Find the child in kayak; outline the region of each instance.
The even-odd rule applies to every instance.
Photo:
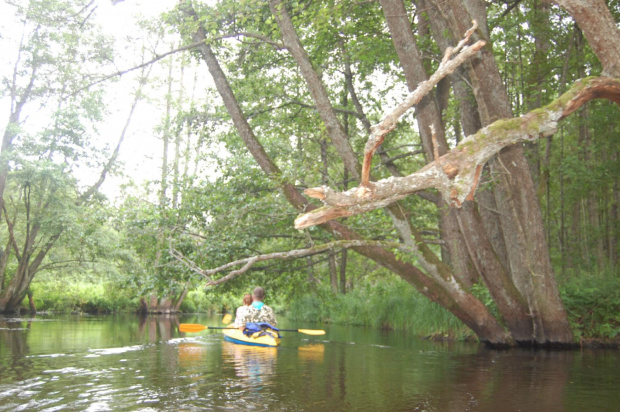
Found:
[[[236,313],[236,315],[234,325],[236,328],[243,327],[244,323],[240,323],[242,319],[244,319],[245,315],[249,309],[249,308],[253,301],[252,296],[252,295],[248,293],[243,295],[243,305],[237,308]]]

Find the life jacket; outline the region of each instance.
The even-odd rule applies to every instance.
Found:
[[[279,329],[273,326],[268,323],[262,322],[255,323],[246,323],[245,328],[243,332],[246,336],[255,338],[261,336],[269,334],[275,338],[279,338]]]

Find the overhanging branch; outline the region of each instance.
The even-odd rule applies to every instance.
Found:
[[[507,146],[524,141],[531,141],[554,134],[557,129],[558,122],[572,113],[588,101],[598,98],[604,98],[620,104],[620,79],[601,77],[590,77],[578,81],[565,93],[547,106],[532,111],[518,118],[499,120],[463,140],[459,145],[436,161],[427,165],[415,173],[401,178],[393,177],[374,182],[372,188],[355,188],[345,192],[337,192],[326,186],[305,189],[304,194],[322,200],[326,206],[301,215],[295,221],[295,228],[300,229],[316,225],[340,217],[345,217],[367,212],[386,206],[420,190],[432,188],[437,189],[450,205],[459,207],[465,200],[473,200],[482,168],[485,163]]]
[[[206,270],[202,269],[194,262],[187,258],[170,244],[170,251],[173,256],[192,271],[201,275],[208,280],[206,286],[212,286],[224,283],[234,278],[247,272],[255,263],[268,260],[278,259],[282,260],[300,258],[323,253],[336,248],[340,248],[345,249],[359,247],[374,247],[378,246],[411,252],[412,250],[407,246],[401,243],[385,241],[359,240],[342,240],[327,243],[303,249],[298,249],[285,252],[278,252],[253,256],[230,262],[216,268]],[[240,265],[244,265],[241,268],[233,270],[223,277],[215,280],[210,277],[217,273],[229,270]]]
[[[487,43],[481,40],[470,46],[465,46],[471,36],[478,26],[476,21],[472,21],[473,26],[465,34],[463,39],[453,48],[448,48],[436,72],[427,80],[420,83],[417,88],[408,95],[402,103],[401,103],[379,123],[371,127],[371,132],[368,140],[365,146],[364,158],[362,168],[360,190],[363,194],[368,192],[368,190],[363,190],[370,187],[370,167],[373,155],[384,140],[386,135],[395,128],[400,118],[412,107],[420,102],[433,88],[442,79],[452,73],[462,64],[477,53]]]

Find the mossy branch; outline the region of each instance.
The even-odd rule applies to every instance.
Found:
[[[567,92],[545,107],[537,109],[517,118],[499,120],[463,140],[459,145],[436,161],[427,165],[413,174],[403,177],[392,177],[374,182],[371,188],[361,186],[345,192],[337,192],[326,186],[307,189],[304,193],[311,197],[320,199],[326,206],[301,215],[295,221],[295,228],[300,229],[320,224],[338,217],[345,217],[367,212],[386,206],[420,190],[432,188],[437,189],[450,205],[458,207],[466,200],[472,200],[478,183],[482,166],[505,147],[524,141],[532,141],[554,134],[557,130],[558,123],[591,99],[604,98],[620,104],[620,79],[604,77],[589,77],[577,81]]]

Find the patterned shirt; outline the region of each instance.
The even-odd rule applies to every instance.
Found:
[[[247,309],[238,320],[234,322],[240,326],[244,326],[246,323],[250,323],[263,322],[268,323],[275,327],[277,322],[273,311],[269,306],[263,305],[260,311],[253,306],[248,306]]]
[[[245,322],[241,323],[242,321],[245,317],[250,307],[250,306],[243,305],[236,309],[236,315],[234,325],[236,328],[244,326]]]

